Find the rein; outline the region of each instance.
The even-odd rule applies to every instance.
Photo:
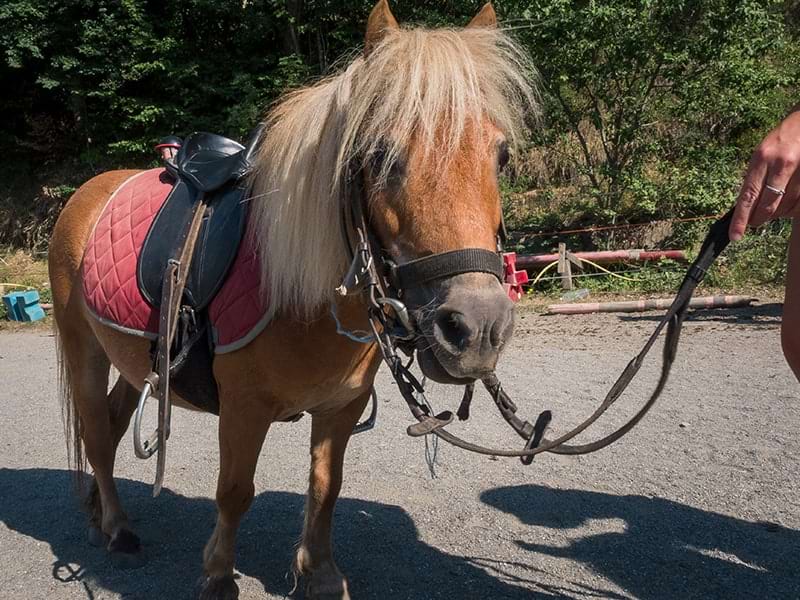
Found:
[[[502,282],[503,271],[500,253],[505,236],[504,225],[498,235],[498,252],[470,248],[437,254],[398,265],[386,258],[376,237],[369,227],[364,207],[363,181],[360,171],[353,170],[348,180],[351,201],[344,209],[343,227],[346,244],[351,254],[352,262],[344,281],[337,291],[343,296],[358,293],[366,293],[370,327],[381,354],[412,414],[418,422],[408,427],[407,432],[412,437],[434,435],[455,446],[479,454],[519,458],[528,466],[537,454],[583,455],[603,449],[627,434],[643,419],[663,392],[676,356],[681,331],[693,293],[705,277],[709,268],[729,244],[728,230],[733,214],[732,210],[712,225],[697,257],[690,267],[670,307],[640,352],[631,360],[598,407],[586,420],[568,432],[553,439],[546,438],[545,433],[552,420],[552,412],[544,409],[533,424],[516,416],[517,408],[494,373],[481,381],[506,422],[526,443],[522,450],[488,448],[462,439],[445,429],[455,418],[450,410],[434,415],[425,395],[424,387],[410,370],[414,355],[413,341],[419,335],[401,298],[405,289],[468,272],[484,272],[493,274]],[[648,400],[632,418],[615,431],[593,442],[571,445],[567,443],[593,425],[619,398],[635,377],[665,327],[667,331],[662,357],[662,371],[656,387]],[[467,420],[474,392],[474,383],[467,386],[457,414],[460,420]],[[397,350],[410,357],[405,365]],[[355,231],[358,240],[354,247],[350,231]],[[386,312],[390,307],[395,316]]]

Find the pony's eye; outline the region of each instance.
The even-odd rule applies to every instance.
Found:
[[[498,168],[501,172],[508,164],[510,160],[510,152],[509,147],[507,142],[501,142],[498,153]]]
[[[387,150],[383,147],[380,147],[370,155],[370,167],[374,176],[385,176],[388,183],[395,183],[403,177],[405,172],[405,165],[400,157],[394,157],[390,164],[386,164],[389,159]]]

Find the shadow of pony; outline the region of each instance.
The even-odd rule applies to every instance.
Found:
[[[64,470],[36,469],[0,469],[0,487],[3,491],[0,519],[9,529],[48,544],[56,558],[51,575],[57,580],[83,589],[83,595],[90,600],[112,592],[128,599],[189,598],[200,575],[202,550],[212,530],[217,512],[212,499],[184,497],[165,489],[157,500],[152,498],[149,484],[123,479],[116,480],[136,532],[141,536],[149,561],[143,568],[132,572],[113,569],[103,549],[91,547],[86,540],[86,519],[73,493],[71,473]],[[415,524],[402,508],[390,505],[342,497],[336,505],[336,560],[348,578],[353,596],[364,599],[507,599],[556,598],[559,594],[533,592],[528,581],[525,588],[495,576],[465,557],[449,554],[420,541]],[[301,532],[304,496],[285,492],[265,492],[257,496],[240,529],[236,570],[259,580],[266,592],[282,596],[289,593],[292,584],[286,576],[292,559],[293,547]]]
[[[777,599],[800,598],[800,572],[797,567],[800,554],[800,532],[772,523],[755,523],[695,508],[665,499],[631,495],[624,496],[580,490],[561,490],[534,485],[492,489],[483,493],[480,499],[490,506],[514,515],[525,525],[576,532],[570,534],[566,545],[550,546],[537,543],[534,530],[526,539],[515,540],[517,544],[534,555],[556,557],[580,562],[639,598],[651,600],[698,599],[772,598]],[[622,527],[613,527],[614,531],[583,535],[580,529],[594,520],[621,520]]]

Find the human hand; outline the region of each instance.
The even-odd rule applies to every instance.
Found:
[[[755,227],[775,218],[800,215],[800,124],[800,109],[796,109],[777,128],[770,132],[758,147],[751,158],[737,202],[733,219],[730,226],[729,233],[731,241],[737,241],[743,237],[748,224]]]

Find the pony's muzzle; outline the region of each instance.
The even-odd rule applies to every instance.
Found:
[[[502,348],[512,335],[514,321],[513,304],[499,285],[488,289],[484,288],[477,291],[452,289],[445,303],[439,306],[432,317],[432,329],[429,335],[433,338],[432,348],[443,368],[453,377],[460,378],[479,379],[494,371]]]

